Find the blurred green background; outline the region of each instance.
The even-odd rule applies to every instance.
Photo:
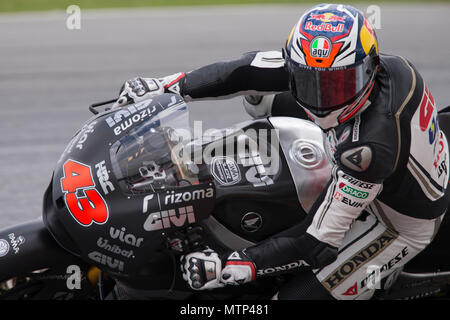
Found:
[[[140,7],[163,6],[175,6],[198,5],[224,5],[231,4],[235,5],[240,4],[275,4],[298,3],[319,3],[327,1],[298,0],[0,0],[0,12],[36,11],[51,10],[64,10],[70,5],[77,5],[84,9],[103,8],[127,8]],[[389,2],[420,3],[425,2],[418,0],[398,0],[394,1],[382,0],[373,1],[377,3]],[[369,3],[371,0],[362,1],[353,0],[341,2],[349,3],[362,2]],[[450,0],[428,0],[427,3],[432,2],[450,2]]]

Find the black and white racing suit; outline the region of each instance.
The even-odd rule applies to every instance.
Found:
[[[370,105],[362,114],[324,133],[325,147],[333,165],[330,181],[311,210],[306,221],[247,249],[246,254],[255,262],[259,274],[264,274],[264,270],[302,259],[314,268],[307,276],[302,273],[278,293],[278,298],[288,299],[333,297],[337,299],[369,298],[375,288],[368,278],[375,275],[385,278],[415,256],[429,244],[435,235],[449,203],[448,173],[449,159],[447,139],[439,127],[435,103],[431,94],[419,73],[406,59],[396,56],[380,55],[381,64],[374,89],[369,98]],[[271,97],[272,107],[266,113],[304,117],[303,112],[288,91],[288,76],[281,53],[277,51],[247,53],[237,60],[215,63],[187,73],[181,73],[173,76],[166,89],[180,93],[187,100],[210,98],[214,99],[253,93],[264,94],[279,93]]]

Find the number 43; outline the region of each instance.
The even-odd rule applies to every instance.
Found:
[[[87,165],[68,159],[63,166],[63,171],[64,175],[61,179],[61,187],[64,194],[64,200],[69,211],[75,220],[83,226],[89,226],[93,223],[100,224],[104,224],[108,219],[109,215],[109,211],[105,201],[100,194],[95,188],[95,183],[92,177],[91,167]]]

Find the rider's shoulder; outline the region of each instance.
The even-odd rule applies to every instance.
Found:
[[[394,124],[388,119],[376,118],[367,113],[370,108],[361,115],[357,117],[343,127],[343,134],[348,134],[348,138],[340,142],[337,146],[335,154],[335,158],[336,162],[341,169],[351,175],[364,181],[377,183],[382,181],[392,173],[397,154],[397,132]]]
[[[377,78],[382,93],[389,97],[389,109],[394,113],[401,111],[407,106],[407,104],[413,105],[417,104],[417,100],[423,91],[423,79],[419,72],[411,61],[402,56],[380,54],[380,67]]]

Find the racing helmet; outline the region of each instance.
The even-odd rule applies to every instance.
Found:
[[[298,104],[302,107],[311,119],[323,129],[334,127],[350,119],[370,105],[368,98],[374,86],[376,73],[379,63],[379,57],[377,37],[370,23],[360,11],[349,5],[329,4],[319,4],[304,13],[292,30],[286,42],[283,52],[289,76],[289,87]]]

